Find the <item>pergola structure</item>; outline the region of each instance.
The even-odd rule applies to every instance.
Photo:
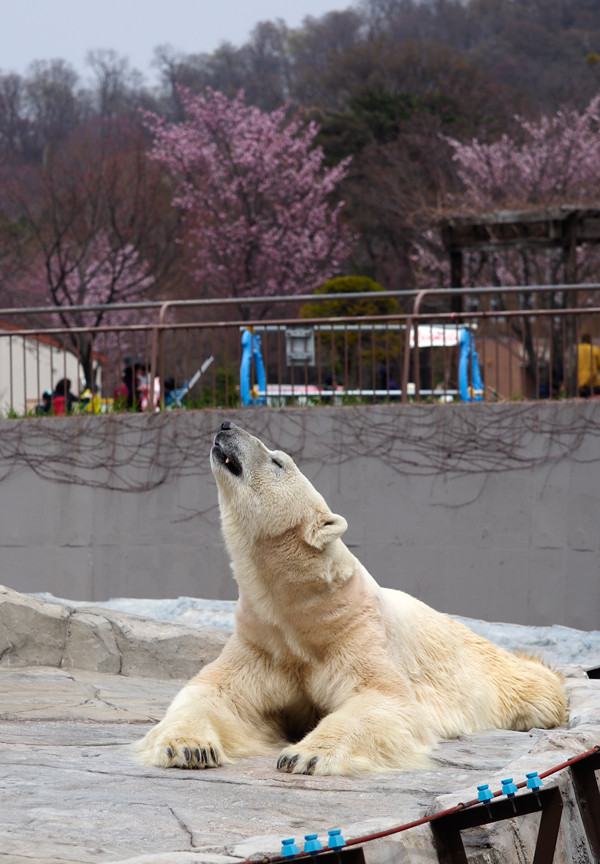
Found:
[[[508,211],[498,211],[475,216],[452,216],[442,224],[442,238],[449,255],[451,271],[451,286],[459,289],[463,284],[463,254],[472,251],[496,251],[509,248],[561,248],[563,257],[563,283],[568,284],[577,284],[576,263],[576,250],[579,245],[590,243],[600,243],[600,208],[563,206],[555,209]],[[460,296],[456,300],[460,305]]]
[[[576,251],[579,245],[600,243],[600,207],[562,206],[558,208],[531,210],[498,211],[474,216],[452,216],[442,224],[442,239],[450,258],[451,288],[461,288],[463,284],[464,253],[482,251],[494,252],[512,248],[527,250],[550,248],[562,250],[562,283],[569,285],[577,285],[577,272]],[[569,396],[576,393],[576,352],[567,348],[576,344],[575,321],[566,321],[562,350],[564,354],[566,373],[565,385]],[[452,312],[462,313],[462,295],[454,295],[451,300]],[[576,291],[570,294],[570,301],[577,305]]]

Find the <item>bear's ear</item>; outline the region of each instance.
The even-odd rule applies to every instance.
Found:
[[[317,549],[322,550],[330,543],[344,534],[348,527],[347,522],[344,517],[331,512],[315,514],[315,521],[305,526],[304,534],[304,538],[307,543]]]

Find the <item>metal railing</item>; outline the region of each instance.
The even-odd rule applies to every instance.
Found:
[[[232,407],[243,404],[290,405],[425,401],[501,401],[579,397],[578,346],[583,331],[600,341],[600,283],[581,286],[552,286],[396,292],[237,299],[152,302],[106,307],[76,307],[82,315],[103,311],[103,326],[43,326],[43,320],[55,321],[56,308],[0,310],[0,411],[3,416],[44,412],[42,393],[54,391],[59,380],[70,378],[74,395],[79,398],[86,384],[96,384],[76,406],[81,410],[115,410],[120,407],[118,392],[126,365],[137,364],[136,409],[153,410],[174,407]],[[303,317],[301,305],[310,302],[313,314],[317,303],[387,302],[391,299],[411,307],[411,311],[359,316]],[[110,322],[125,310],[139,314],[140,323],[125,325]],[[244,348],[241,343],[244,329],[253,334],[243,373]],[[467,308],[458,313],[449,309],[457,296]],[[292,306],[292,314],[273,317],[274,311]],[[235,311],[242,315],[224,320]]]

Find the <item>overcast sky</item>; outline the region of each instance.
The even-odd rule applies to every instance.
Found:
[[[85,58],[90,49],[111,49],[129,58],[131,66],[142,72],[151,84],[153,74],[151,64],[155,46],[167,44],[184,53],[210,53],[226,40],[237,46],[246,42],[252,29],[260,21],[282,18],[290,27],[298,26],[307,15],[318,17],[330,11],[345,9],[354,4],[351,0],[287,0],[157,0],[3,0],[2,5],[2,21],[0,29],[0,71],[24,73],[32,61],[60,58],[68,61],[83,78],[87,77]]]

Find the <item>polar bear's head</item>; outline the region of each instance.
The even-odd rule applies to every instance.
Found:
[[[211,453],[211,467],[218,486],[220,508],[226,535],[231,529],[251,541],[266,537],[277,537],[297,528],[304,542],[318,549],[323,549],[347,530],[347,523],[344,518],[331,512],[324,499],[299,470],[290,456],[280,450],[270,451],[260,440],[234,424],[226,420],[215,437]]]

